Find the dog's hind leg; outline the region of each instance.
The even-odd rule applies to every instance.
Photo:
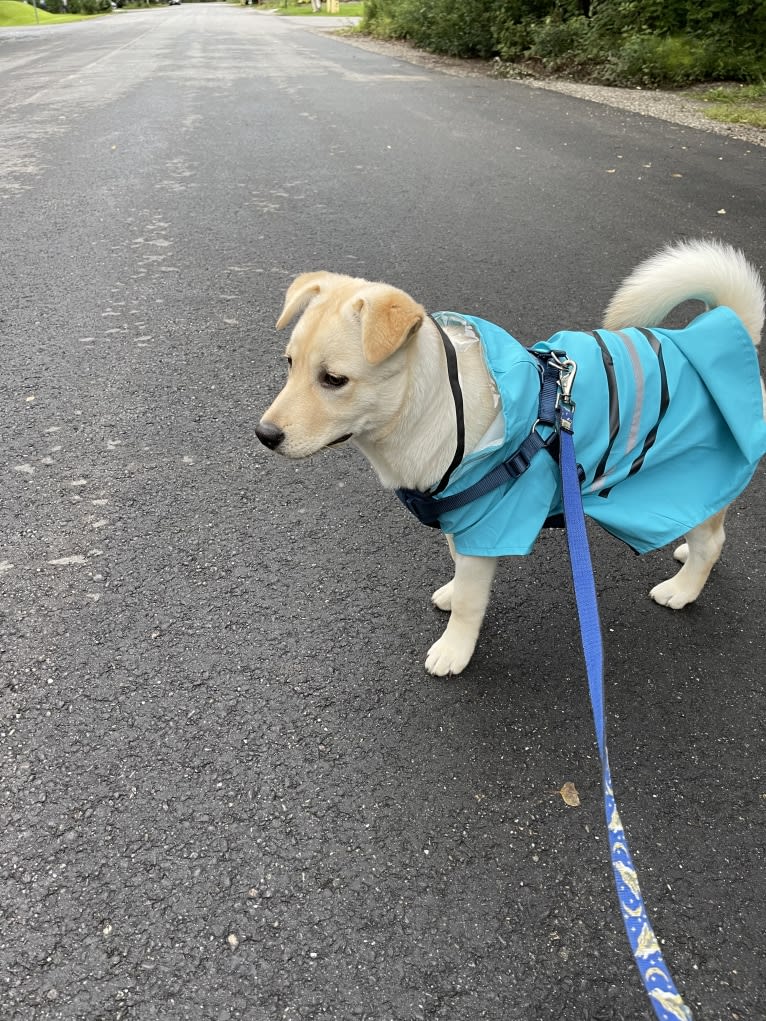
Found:
[[[679,572],[673,577],[655,586],[650,592],[651,598],[656,602],[674,609],[679,609],[696,600],[703,588],[714,565],[720,556],[725,540],[724,523],[726,508],[689,531],[685,542],[674,551],[674,557],[683,564]]]
[[[451,613],[446,630],[442,636],[429,650],[426,660],[426,669],[432,674],[439,676],[459,674],[469,662],[473,653],[489,599],[492,582],[497,562],[496,558],[466,556],[455,553],[455,575],[453,581],[438,591],[443,593],[447,588]]]

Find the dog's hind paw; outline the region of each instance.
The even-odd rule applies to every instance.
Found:
[[[433,593],[431,599],[434,606],[443,611],[450,611],[452,608],[452,597],[454,584],[454,580],[451,581],[442,586]]]
[[[445,634],[431,646],[426,659],[425,665],[428,672],[436,676],[442,676],[455,675],[461,673],[471,659],[475,645],[461,641],[456,641]]]

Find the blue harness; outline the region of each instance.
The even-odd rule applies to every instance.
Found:
[[[629,328],[615,332],[561,332],[528,350],[497,325],[471,316],[440,312],[433,317],[447,347],[452,345],[441,327],[450,327],[481,343],[486,365],[496,387],[502,412],[502,433],[455,461],[437,487],[427,493],[400,488],[396,493],[421,521],[452,535],[457,552],[478,557],[529,554],[542,527],[560,521],[563,508],[561,482],[556,463],[558,436],[551,414],[543,409],[546,387],[546,368],[554,354],[560,361],[570,359],[579,366],[571,397],[578,403],[578,453],[585,513],[640,554],[667,544],[726,506],[746,487],[766,449],[766,436],[756,351],[740,319],[729,309],[720,307],[703,314],[683,330]],[[553,456],[536,457],[543,449]]]

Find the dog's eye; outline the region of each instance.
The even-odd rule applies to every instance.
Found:
[[[288,369],[288,373],[292,368],[292,359],[290,356],[286,356],[286,360]]]
[[[320,377],[320,381],[322,386],[334,389],[340,389],[348,383],[348,378],[341,375],[337,375],[327,372],[323,372]]]

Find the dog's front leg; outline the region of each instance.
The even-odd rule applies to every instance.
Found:
[[[472,557],[453,552],[455,564],[454,578],[445,589],[449,588],[449,602],[451,613],[448,625],[443,635],[430,649],[426,659],[426,669],[432,674],[439,676],[460,673],[469,662],[473,653],[489,599],[491,586],[498,559],[489,557]]]
[[[443,611],[449,612],[452,608],[452,595],[454,587],[454,570],[453,577],[449,582],[442,586],[433,593],[431,599],[434,606]],[[446,539],[450,555],[454,564],[457,555],[452,534],[446,534]]]

